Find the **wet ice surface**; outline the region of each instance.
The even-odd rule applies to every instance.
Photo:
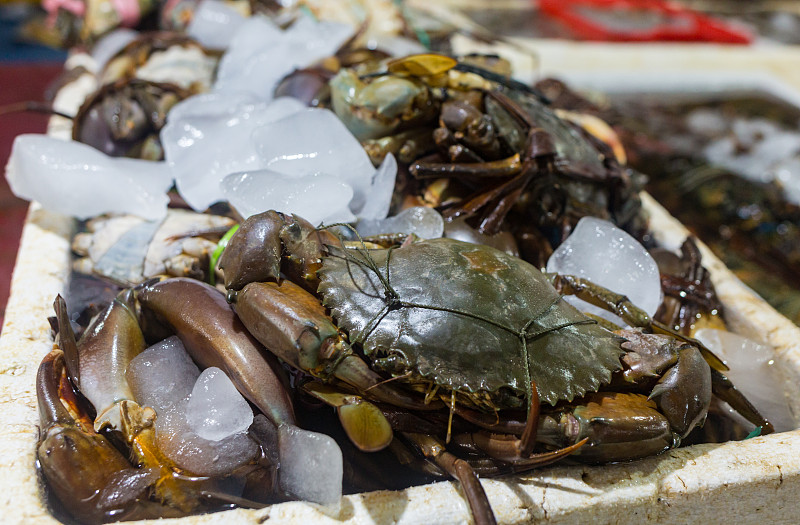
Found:
[[[226,374],[218,368],[210,367],[201,373],[194,386],[186,408],[186,416],[189,427],[199,436],[207,440],[217,441],[232,435],[245,432],[253,422],[253,412],[246,400],[241,395]]]
[[[132,29],[124,28],[118,28],[104,35],[92,48],[91,54],[95,61],[96,65],[97,71],[102,71],[106,64],[114,55],[139,36],[138,32]]]
[[[313,173],[305,175],[287,175],[270,170],[256,170],[251,172],[233,174],[224,178],[222,185],[222,193],[234,208],[245,218],[271,209],[280,210],[288,210],[304,218],[314,225],[322,223],[350,222],[356,219],[346,204],[352,199],[353,189],[334,176],[321,173]]]
[[[302,17],[284,31],[265,17],[256,15],[250,18],[240,25],[219,65],[217,81],[214,88],[215,92],[234,93],[249,92],[266,101],[271,99],[276,85],[282,78],[295,69],[305,67],[323,58],[334,55],[336,51],[352,34],[353,30],[349,25],[330,22],[315,22],[309,17]]]
[[[787,200],[800,205],[800,132],[783,128],[768,120],[762,119],[736,119],[730,125],[730,133],[711,142],[702,152],[709,162],[726,168],[744,177],[757,182],[766,182],[775,181],[782,186]],[[716,125],[713,121],[703,123],[712,128]],[[700,124],[698,129],[705,130]]]
[[[342,457],[339,447],[332,438],[324,434],[308,431],[289,425],[282,425],[279,429],[279,445],[281,461],[280,468],[280,481],[282,489],[298,499],[335,507],[339,504],[341,498],[343,467]]]
[[[173,407],[187,397],[191,392],[200,371],[189,356],[179,338],[172,336],[150,347],[133,359],[126,369],[126,377],[138,403],[143,406],[150,406],[157,410]]]
[[[210,440],[200,437],[190,426],[186,416],[187,404],[191,402],[191,395],[201,373],[188,355],[179,339],[173,336],[147,349],[132,360],[127,369],[126,376],[139,405],[152,407],[157,412],[156,427],[157,444],[164,454],[178,465],[200,475],[225,475],[237,467],[251,460],[258,452],[258,446],[244,431],[231,434],[218,440]]]
[[[628,297],[632,303],[642,309],[650,316],[654,315],[662,299],[660,276],[656,263],[642,245],[627,233],[608,221],[590,217],[585,217],[580,220],[572,233],[553,253],[547,263],[546,271],[581,277]],[[626,325],[618,317],[574,297],[566,296],[566,300],[581,310],[597,314],[618,324]]]
[[[25,199],[38,201],[49,210],[83,219],[109,212],[130,213],[148,219],[159,219],[165,217],[168,200],[166,192],[172,184],[172,179],[166,165],[162,162],[110,157],[87,145],[73,141],[65,141],[38,134],[25,134],[15,137],[5,176],[14,194]],[[74,188],[93,188],[91,192],[77,192]]]
[[[388,213],[397,167],[394,157],[388,156],[381,166],[376,170],[361,146],[332,112],[320,109],[305,109],[253,129],[251,146],[257,150],[257,158],[253,160],[253,169],[231,174],[224,178],[221,185],[221,192],[241,214],[246,217],[271,209],[298,214],[316,225],[322,223],[353,222],[356,213],[382,219]],[[209,187],[207,195],[213,195]]]
[[[441,214],[432,208],[424,207],[411,207],[394,216],[379,220],[360,220],[355,227],[360,236],[368,236],[386,233],[399,233],[414,234],[423,239],[438,238],[442,236],[444,229],[444,222]]]
[[[243,15],[226,3],[218,0],[203,0],[197,7],[193,14],[192,19],[186,30],[188,35],[194,38],[205,47],[212,49],[226,49],[246,19]]]
[[[349,207],[355,212],[359,212],[367,200],[367,194],[376,171],[368,156],[359,142],[331,110],[311,108],[288,116],[269,125],[257,128],[253,133],[253,140],[257,146],[261,167],[290,175],[304,175],[314,173],[322,173],[335,176],[353,189],[353,199]]]
[[[210,94],[191,98],[175,106],[170,114],[170,119],[160,134],[165,154],[165,159],[171,170],[178,190],[188,204],[198,211],[204,210],[210,205],[223,198],[219,183],[227,175],[261,167],[256,146],[251,137],[254,130],[305,108],[303,104],[293,99],[283,98],[268,104],[256,101],[248,95],[228,96]]]
[[[791,414],[783,387],[784,381],[773,358],[773,350],[769,347],[730,332],[713,329],[700,329],[695,333],[695,337],[721,358],[730,369],[724,373],[734,384],[774,426],[777,432],[792,430],[797,428],[797,421]]]

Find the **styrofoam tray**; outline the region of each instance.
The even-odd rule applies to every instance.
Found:
[[[682,523],[686,522],[795,523],[797,519],[796,501],[800,498],[800,430],[735,442],[687,447],[635,462],[603,466],[554,466],[526,475],[481,480],[500,524],[545,521],[549,523]],[[65,292],[70,264],[70,239],[74,224],[72,220],[43,210],[33,203],[26,221],[0,340],[0,502],[4,503],[4,521],[11,523],[56,523],[44,505],[34,467],[38,425],[34,380],[39,361],[52,348],[48,318],[56,294]],[[382,491],[344,497],[339,513],[330,517],[313,505],[301,502],[284,503],[258,510],[236,510],[181,519],[175,523],[313,523],[363,524],[380,523],[460,523],[470,521],[468,509],[456,483],[442,482],[395,492]],[[776,360],[783,369],[794,414],[800,414],[797,386],[800,382],[800,330],[739,282],[702,244],[703,260],[726,307],[731,330],[774,346]],[[642,198],[658,242],[670,247],[677,247],[687,235],[686,230],[645,194]]]

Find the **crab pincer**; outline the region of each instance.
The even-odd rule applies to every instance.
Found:
[[[54,304],[59,330],[59,343],[64,349],[66,368],[73,381],[98,414],[93,423],[96,432],[106,427],[119,432],[130,448],[131,455],[140,466],[157,473],[156,493],[159,499],[184,512],[189,512],[197,508],[200,502],[174,474],[179,469],[163,455],[156,443],[154,424],[156,415],[154,409],[137,404],[124,373],[130,361],[147,347],[135,311],[134,298],[131,290],[124,290],[96,317],[76,343],[63,298],[57,297]]]
[[[37,372],[36,387],[41,426],[41,437],[37,452],[38,463],[54,495],[70,515],[81,522],[92,523],[129,519],[141,519],[175,515],[175,511],[156,503],[146,501],[148,489],[159,479],[158,469],[134,468],[122,454],[102,435],[94,431],[93,424],[75,393],[65,371],[64,354],[59,348],[45,356]]]
[[[277,358],[251,335],[234,312],[222,293],[210,285],[189,278],[173,278],[143,286],[136,293],[142,308],[167,325],[181,340],[188,353],[201,368],[218,367],[225,372],[242,395],[252,402],[278,429],[281,464],[278,474],[283,489],[297,498],[328,504],[338,502],[341,495],[341,451],[329,436],[303,430],[297,427],[294,411],[287,387],[288,382]],[[292,462],[292,448],[314,440],[320,445],[317,449],[319,456],[306,462]],[[307,479],[315,474],[318,479],[330,476],[324,488],[305,487],[293,481],[297,477]],[[332,465],[329,472],[321,473],[304,472],[305,465],[318,464]]]

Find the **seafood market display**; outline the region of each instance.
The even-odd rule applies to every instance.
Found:
[[[546,91],[514,81],[508,62],[497,56],[451,56],[427,51],[425,34],[394,2],[367,2],[372,13],[332,21],[314,2],[286,9],[272,3],[170,2],[159,32],[109,31],[86,13],[60,13],[72,36],[97,46],[65,83],[93,80],[85,98],[59,108],[73,138],[27,135],[16,138],[6,177],[15,193],[81,222],[72,240],[73,268],[70,291],[53,299],[54,348],[41,361],[36,380],[41,432],[36,457],[54,515],[84,523],[182,516],[296,500],[311,502],[328,515],[340,516],[342,494],[455,479],[475,523],[496,523],[496,517],[480,479],[526,472],[559,461],[596,464],[640,459],[691,443],[732,440],[796,428],[768,348],[726,330],[725,312],[692,237],[675,252],[657,244],[642,207],[643,176],[626,166],[626,153],[615,130],[577,105],[553,104]],[[63,188],[92,188],[66,201]],[[748,357],[759,355],[757,375]]]

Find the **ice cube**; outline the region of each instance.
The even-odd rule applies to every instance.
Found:
[[[553,252],[546,265],[546,271],[562,274],[573,275],[587,279],[616,293],[626,295],[632,303],[642,309],[649,315],[654,315],[662,300],[662,294],[659,270],[654,260],[641,244],[626,232],[607,221],[592,217],[584,217],[579,221],[571,235]],[[565,297],[566,300],[581,310],[597,314],[618,324],[626,325],[618,317],[574,297]]]
[[[351,210],[360,210],[366,202],[375,170],[368,156],[361,145],[332,111],[325,109],[312,108],[292,114],[269,125],[257,128],[253,133],[253,139],[257,145],[261,167],[286,174],[305,175],[312,173],[323,173],[335,176],[353,189],[354,194],[350,206]]]
[[[200,372],[198,368],[187,353],[180,339],[176,336],[172,336],[150,347],[131,360],[126,370],[126,377],[136,400],[140,405],[153,407],[157,412],[184,402],[191,392]]]
[[[271,100],[276,85],[282,78],[296,69],[308,66],[321,59],[333,55],[340,46],[349,38],[353,31],[349,25],[330,22],[316,22],[307,17],[301,17],[284,32],[263,16],[253,16],[246,20],[237,31],[220,63],[217,80],[213,91],[226,93],[241,92],[249,92],[266,101]]]
[[[184,402],[165,410],[157,411],[156,428],[156,440],[160,450],[170,459],[183,468],[200,475],[222,476],[228,474],[236,468],[252,460],[258,452],[258,446],[245,431],[216,441],[208,440],[197,435],[188,424],[185,412],[186,400]]]
[[[246,19],[242,14],[228,4],[218,0],[202,0],[193,14],[192,20],[186,30],[189,36],[193,37],[206,48],[215,49],[226,49],[240,30]]]
[[[215,441],[246,431],[253,421],[253,412],[249,405],[239,392],[225,373],[217,367],[210,367],[201,373],[194,386],[186,408],[186,416],[189,427],[199,436],[204,439]]]
[[[360,220],[357,225],[357,231],[362,236],[368,236],[386,233],[399,233],[414,234],[423,239],[440,238],[444,230],[444,222],[441,214],[432,208],[419,206],[409,208],[394,216],[381,220]]]
[[[727,331],[714,329],[700,329],[695,332],[695,337],[721,358],[730,369],[724,373],[774,427],[777,432],[792,430],[798,427],[798,422],[789,409],[784,380],[774,359],[774,352],[770,347],[736,334]]]
[[[139,37],[139,32],[128,28],[118,28],[106,34],[97,41],[92,48],[91,55],[95,62],[97,71],[102,71],[109,60],[128,44]]]
[[[288,175],[270,170],[255,170],[250,172],[233,174],[225,178],[221,185],[221,191],[230,203],[244,218],[269,210],[275,210],[299,215],[315,225],[323,223],[352,222],[355,218],[346,205],[352,199],[353,189],[334,176],[322,173],[313,173],[306,175]]]
[[[388,214],[394,190],[397,172],[397,161],[393,155],[389,153],[374,174],[370,188],[367,193],[368,197],[362,208],[356,212],[360,219],[377,220],[384,219]]]
[[[223,198],[220,189],[220,182],[227,175],[261,167],[256,146],[251,137],[255,128],[283,118],[292,113],[305,109],[303,104],[292,98],[279,98],[270,103],[254,103],[249,95],[233,95],[226,101],[222,95],[206,95],[202,97],[194,97],[185,103],[177,105],[168,123],[161,131],[161,139],[164,146],[166,160],[176,181],[177,189],[190,206],[199,211],[205,210],[208,206]]]
[[[6,178],[14,194],[23,199],[38,201],[49,210],[83,219],[106,213],[128,213],[152,220],[163,218],[166,214],[168,199],[166,192],[172,185],[172,176],[165,163],[133,159],[109,157],[92,147],[78,142],[61,140],[38,134],[24,134],[16,137],[6,171]],[[91,191],[76,191],[76,188],[91,189]]]
[[[156,437],[158,446],[167,457],[178,465],[200,475],[224,475],[253,458],[258,451],[258,445],[243,432],[215,441],[202,438],[194,432],[187,421],[186,412],[189,399],[200,373],[178,337],[171,336],[141,353],[128,364],[126,377],[139,405],[152,407],[156,412]]]
[[[340,502],[342,489],[343,461],[341,451],[335,441],[327,435],[304,430],[292,425],[280,425],[279,431],[280,470],[279,476],[282,489],[299,499],[325,505],[335,506]]]

